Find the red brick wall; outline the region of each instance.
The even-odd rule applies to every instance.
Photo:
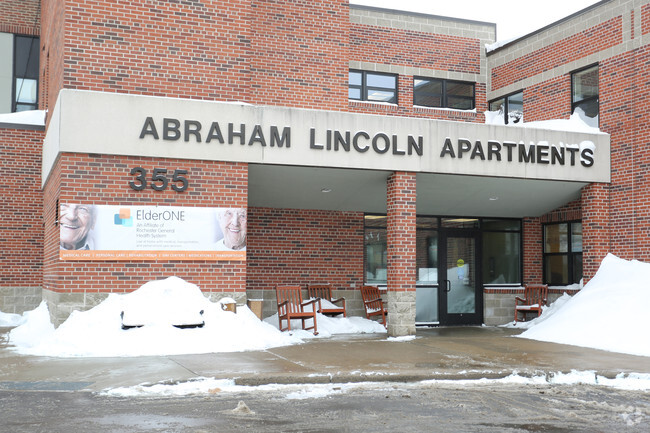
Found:
[[[609,203],[610,199],[610,189],[609,185],[603,184],[591,184],[583,188],[582,192],[583,222],[582,220],[583,242],[583,269],[584,283],[587,283],[595,274],[602,260],[612,248],[611,239],[612,232],[611,232]]]
[[[52,291],[64,293],[81,292],[119,292],[137,289],[145,282],[174,275],[198,285],[204,292],[215,291],[245,291],[246,262],[234,261],[136,261],[127,263],[106,261],[72,262],[59,260],[59,227],[55,224],[56,204],[57,197],[61,202],[117,205],[149,205],[215,207],[226,206],[247,207],[248,172],[246,163],[234,163],[94,155],[62,154],[52,172],[45,191],[45,240],[44,287]],[[181,194],[170,189],[163,191],[145,190],[136,192],[127,185],[134,178],[129,175],[130,168],[137,166],[143,167],[150,173],[156,168],[176,168],[188,170],[189,188]]]
[[[395,66],[416,67],[435,70],[467,73],[480,75],[481,43],[479,39],[435,34],[359,24],[352,24],[350,31],[350,61],[356,61]],[[462,111],[415,107],[413,105],[413,75],[399,75],[398,80],[399,92],[397,105],[350,101],[348,111],[382,115],[394,115],[484,123],[484,113],[487,108],[485,83],[476,83],[475,90],[476,111]]]
[[[65,41],[65,50],[62,57],[64,72],[62,85],[66,88],[202,99],[248,100],[250,65],[251,12],[250,0],[237,0],[202,2],[196,1],[173,2],[160,0],[137,2],[123,0],[97,3],[89,0],[65,0],[65,10],[59,0],[48,7],[49,32],[63,29]],[[60,48],[51,44],[52,50]]]
[[[198,99],[240,101],[262,104],[334,109],[341,109],[347,100],[348,41],[347,30],[349,23],[348,5],[346,1],[309,2],[305,1],[216,0],[209,2],[192,1],[176,2],[156,0],[146,2],[116,1],[98,3],[90,0],[52,0],[44,11],[44,35],[54,38],[43,50],[50,53],[50,103],[54,102],[60,88],[78,89]]]
[[[41,109],[53,111],[55,103],[57,99],[59,90],[63,88],[64,73],[65,37],[65,4],[64,0],[50,0],[48,1],[42,1],[42,16],[41,23],[42,27],[41,42],[40,71],[39,94],[39,104]],[[49,117],[47,120],[49,125]]]
[[[348,101],[348,49],[349,9],[347,1],[326,1],[288,0],[265,1],[253,0],[252,5],[251,93],[255,103],[264,105],[287,106],[321,109],[341,110]]]
[[[540,222],[540,218],[531,218],[523,218],[523,279],[522,283],[527,284],[541,284],[543,279],[543,239],[542,226]]]
[[[40,187],[41,171],[41,144],[44,136],[44,132],[12,129],[0,129],[0,154],[2,158],[3,177],[2,182],[2,211],[0,215],[0,286],[5,287],[25,286],[38,287],[42,282],[42,256],[43,244],[42,195]]]
[[[40,0],[31,0],[9,1],[4,0],[0,2],[0,32],[19,34],[26,35],[38,36],[40,32]]]
[[[581,200],[576,200],[569,203],[544,215],[540,219],[540,223],[553,223],[558,222],[579,221],[582,217],[582,213]]]
[[[641,6],[641,17],[642,29],[641,31],[643,35],[650,33],[650,4],[646,4]]]
[[[558,119],[568,119],[571,114],[571,76],[567,74],[524,89],[524,122]]]
[[[247,289],[272,289],[279,284],[299,284],[304,287],[309,283],[331,283],[334,289],[349,289],[353,284],[357,287],[363,284],[364,228],[363,213],[311,210],[258,208],[249,208],[248,228],[249,238],[247,246],[248,265],[247,270]]]
[[[647,136],[648,132],[647,123],[650,119],[646,109],[646,103],[650,96],[647,84],[648,76],[647,67],[640,67],[650,60],[647,49],[641,49],[608,59],[599,63],[601,129],[610,133],[612,142],[611,159],[610,215],[611,219],[611,252],[625,259],[650,260],[650,255],[647,251],[648,239],[647,203],[650,198],[649,183],[647,178],[649,146]]]
[[[352,24],[350,31],[350,60],[400,66],[416,67],[453,72],[462,72],[480,74],[480,55],[482,48],[479,40],[465,37],[452,36],[358,24]]]
[[[387,248],[388,264],[387,287],[389,291],[415,291],[416,277],[416,178],[415,173],[405,172],[393,172],[387,180]]]
[[[618,16],[588,29],[549,45],[543,48],[517,58],[510,62],[491,69],[492,85],[492,90],[497,90],[513,83],[542,73],[567,63],[601,51],[614,46],[622,42],[622,18]]]

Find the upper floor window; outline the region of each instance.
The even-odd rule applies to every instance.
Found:
[[[511,94],[499,99],[491,101],[489,104],[489,110],[493,112],[498,112],[499,116],[503,116],[503,120],[504,124],[516,124],[523,121],[523,91]]]
[[[415,77],[413,94],[414,96],[414,105],[441,108],[447,108],[463,110],[470,110],[475,108],[475,88],[474,83],[465,82],[430,78]]]
[[[14,41],[14,65],[13,96],[12,112],[31,110],[36,110],[38,107],[38,86],[39,64],[39,38],[28,36],[15,36]]]
[[[356,100],[376,102],[397,103],[397,75],[391,74],[354,70],[349,71],[349,99]]]
[[[571,77],[572,91],[572,115],[578,109],[582,111],[587,118],[597,120],[599,113],[599,79],[598,66],[596,65],[572,73]],[[593,126],[598,126],[597,124]]]

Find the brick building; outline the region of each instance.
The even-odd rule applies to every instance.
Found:
[[[388,328],[392,335],[414,334],[416,324],[496,324],[511,321],[514,296],[525,282],[567,286],[591,277],[609,251],[626,259],[650,260],[649,179],[642,104],[646,97],[650,5],[638,0],[606,0],[504,46],[486,48],[496,37],[495,24],[351,5],[346,1],[238,0],[141,2],[66,0],[4,2],[0,7],[0,56],[12,60],[0,68],[0,114],[42,109],[44,122],[22,121],[18,114],[0,117],[0,146],[7,175],[2,193],[3,221],[0,231],[3,254],[0,311],[22,312],[47,299],[54,322],[61,323],[73,309],[89,309],[110,293],[133,291],[149,280],[175,275],[198,285],[210,298],[264,299],[264,316],[274,314],[274,285],[330,282],[354,314],[363,314],[358,287],[367,283],[385,288],[389,311]],[[579,115],[601,129],[548,126],[534,121],[568,118]],[[244,247],[225,244],[229,234],[245,238]],[[224,214],[237,220],[234,232],[223,222]]]

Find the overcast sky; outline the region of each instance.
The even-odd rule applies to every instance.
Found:
[[[460,0],[350,0],[350,4],[356,4],[445,16],[495,23],[497,24],[497,40],[502,41],[527,34],[598,2],[599,0]]]

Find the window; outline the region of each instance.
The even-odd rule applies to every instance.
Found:
[[[592,66],[575,72],[571,74],[572,82],[572,114],[579,110],[589,119],[597,119],[599,112],[599,81],[598,66]],[[596,121],[596,126],[598,126]]]
[[[484,219],[481,221],[482,233],[482,254],[483,280],[484,284],[519,284],[521,281],[521,220],[494,219]]]
[[[459,109],[460,110],[471,110],[475,108],[475,96],[474,83],[438,79],[414,77],[414,105],[430,107]]]
[[[367,215],[365,217],[365,279],[366,283],[374,285],[387,283],[387,233],[386,228],[387,220],[387,216]]]
[[[39,63],[39,38],[26,36],[16,36],[14,39],[14,80],[12,112],[31,110],[36,110],[38,107],[38,85]]]
[[[521,122],[523,123],[523,92],[518,92],[490,102],[489,106],[489,110],[493,112],[499,112],[499,116],[503,115],[503,122],[506,124],[515,124]]]
[[[397,75],[363,71],[351,70],[349,73],[349,99],[376,102],[397,103]]]
[[[548,284],[561,285],[566,285],[578,283],[582,277],[582,227],[581,222],[566,222],[557,224],[549,224],[544,226],[544,282]]]
[[[475,218],[445,218],[417,216],[416,247],[416,285],[421,286],[438,285],[438,263],[439,234],[448,230],[457,230],[480,231],[482,243],[482,267],[483,281],[485,285],[521,284],[522,247],[521,220],[515,219]],[[365,283],[375,285],[385,285],[387,281],[387,217],[383,215],[365,215]]]

